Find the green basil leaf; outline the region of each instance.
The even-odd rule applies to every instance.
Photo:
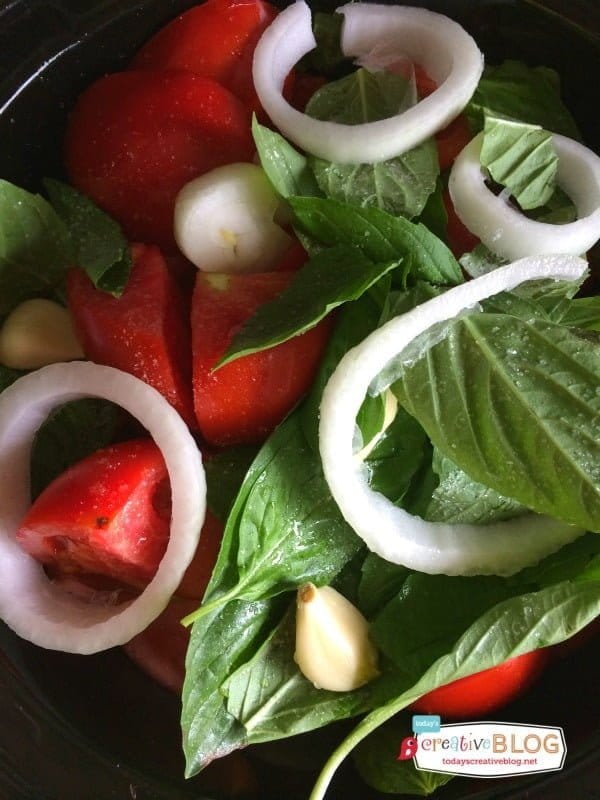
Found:
[[[374,617],[377,612],[401,591],[402,586],[411,572],[408,568],[389,562],[370,551],[363,562],[361,579],[358,592],[358,602],[360,610],[369,618]]]
[[[216,516],[225,524],[246,475],[257,454],[257,447],[250,445],[240,445],[226,448],[212,455],[204,461],[207,483],[207,505]]]
[[[376,207],[395,215],[402,215],[411,218],[421,214],[430,196],[436,189],[439,166],[436,146],[434,140],[427,140],[417,147],[392,159],[374,164],[340,164],[312,157],[310,163],[320,189],[328,198],[363,207]],[[397,114],[402,108],[414,105],[410,83],[401,75],[383,71],[370,72],[362,68],[335,82],[326,84],[313,95],[306,108],[307,114],[318,119],[346,124],[360,124],[380,120]]]
[[[381,792],[392,794],[407,794],[421,796],[427,796],[453,779],[452,775],[416,769],[412,760],[398,761],[398,755],[400,744],[405,737],[413,734],[406,720],[397,718],[382,726],[357,746],[353,754],[353,760],[361,777],[368,785]]]
[[[578,216],[577,208],[568,195],[558,186],[556,186],[552,195],[541,207],[533,209],[528,212],[528,216],[538,221],[553,224],[564,224],[573,222],[577,220]]]
[[[0,179],[0,319],[6,315],[24,300],[38,296],[63,299],[62,289],[67,267],[72,263],[73,252],[68,230],[50,204],[39,195],[33,194]]]
[[[407,274],[412,281],[421,280],[436,284],[457,284],[463,281],[459,265],[447,246],[423,225],[412,223],[401,217],[395,217],[375,208],[365,209],[326,199],[296,197],[289,200],[299,230],[324,247],[333,247],[342,244],[360,249],[366,258],[381,263],[401,258]]]
[[[434,444],[473,479],[530,508],[591,530],[600,530],[600,461],[598,455],[600,400],[597,390],[597,377],[600,372],[600,348],[591,335],[553,323],[498,314],[478,313],[463,318],[448,327],[445,338],[426,351],[412,366],[408,366],[393,388],[402,404],[422,424]]]
[[[492,489],[474,481],[449,459],[435,451],[434,460],[434,467],[440,479],[423,517],[432,521],[454,523],[483,524],[514,517],[527,512],[525,507],[510,498],[505,497]]]
[[[94,204],[90,199],[66,184],[55,180],[45,179],[44,184],[54,209],[65,223],[70,233],[74,249],[74,263],[83,269],[96,287],[117,297],[122,294],[130,273],[132,262],[129,245],[118,223]]]
[[[538,125],[547,130],[577,139],[581,138],[574,119],[562,102],[560,95],[560,86],[557,75],[553,70],[543,67],[532,68],[521,62],[513,60],[509,60],[498,66],[487,66],[471,100],[464,110],[474,131],[482,129],[484,113],[508,117],[527,123]]]
[[[312,26],[317,46],[303,57],[300,64],[301,68],[319,75],[330,77],[336,77],[342,70],[351,65],[351,60],[343,54],[340,43],[343,15],[335,13],[316,12],[313,16]]]
[[[260,124],[254,116],[252,124],[252,131],[261,165],[275,190],[281,197],[285,198],[296,195],[319,195],[320,191],[314,176],[308,164],[307,158],[296,150],[279,134]]]
[[[362,543],[342,517],[330,493],[323,474],[319,457],[307,442],[302,430],[299,413],[295,413],[284,422],[267,442],[249,471],[228,520],[220,553],[207,593],[205,605],[187,618],[190,623],[231,599],[262,600],[292,589],[309,580],[319,584],[329,583],[362,547]]]
[[[281,617],[282,610],[281,597],[267,601],[246,602],[233,600],[194,624],[186,659],[186,673],[182,697],[182,718],[183,747],[186,760],[186,777],[190,777],[205,767],[213,760],[248,744],[245,728],[228,712],[222,687],[228,676],[256,650]]]
[[[512,196],[523,210],[539,208],[548,202],[554,193],[558,163],[558,158],[554,150],[551,133],[536,126],[496,116],[486,113],[480,159],[482,166],[486,168],[494,181],[509,190]]]
[[[218,366],[222,366],[239,357],[260,351],[281,343],[314,327],[331,311],[343,303],[357,299],[384,275],[399,266],[401,259],[379,263],[372,262],[357,248],[339,245],[320,252],[314,256],[297,272],[289,285],[276,299],[263,305],[238,331]]]
[[[560,320],[563,325],[597,331],[600,331],[600,296],[584,297],[571,300],[564,308]]]

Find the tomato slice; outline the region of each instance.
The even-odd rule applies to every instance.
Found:
[[[493,668],[471,675],[435,689],[414,702],[410,708],[415,711],[428,714],[437,714],[446,719],[477,719],[508,704],[532,686],[542,672],[549,660],[549,655],[547,649],[539,649],[511,659]]]
[[[277,10],[268,3],[261,0],[209,0],[186,11],[163,28],[142,47],[131,64],[132,69],[152,69],[185,70],[214,79],[232,92],[252,111],[258,111],[260,107],[252,79],[252,60],[255,47],[261,35],[277,14]]]
[[[461,114],[446,127],[435,136],[438,151],[438,155],[440,170],[444,171],[450,167],[458,155],[472,138],[470,127],[467,118]]]
[[[181,581],[176,594],[181,597],[195,600],[197,607],[205,592],[218,556],[224,529],[223,523],[207,508],[205,518],[196,552]]]
[[[173,252],[176,248],[173,233],[173,212],[176,195],[186,182],[218,166],[234,162],[251,160],[254,150],[250,127],[250,114],[238,98],[212,79],[189,72],[147,70],[118,73],[107,76],[92,84],[80,97],[71,115],[67,129],[65,159],[68,172],[73,184],[119,221],[130,239],[159,244]]]
[[[231,342],[235,333],[259,306],[275,298],[289,283],[294,273],[276,272],[240,275],[198,274],[192,304],[192,348],[194,404],[199,428],[208,443],[216,445],[262,441],[288,413],[310,386],[328,338],[330,323],[327,318],[312,330],[267,350],[243,357],[213,372],[215,366]]]
[[[151,440],[132,440],[99,450],[71,467],[55,479],[37,498],[23,520],[16,535],[17,540],[28,553],[41,562],[56,568],[61,574],[107,576],[130,586],[143,588],[152,578],[167,546],[170,526],[170,489],[167,470],[160,450]]]
[[[168,400],[190,426],[196,427],[191,392],[191,366],[190,335],[187,321],[189,317],[189,304],[157,247],[135,244],[132,249],[133,267],[128,283],[121,297],[117,298],[96,288],[81,270],[74,269],[69,272],[67,284],[68,302],[78,336],[87,357],[96,362],[115,367],[134,375],[155,388]]]

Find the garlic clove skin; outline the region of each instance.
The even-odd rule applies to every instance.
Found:
[[[353,691],[379,675],[377,667],[378,657],[377,651],[369,638],[369,625],[363,615],[340,593],[328,586],[317,588],[312,582],[299,587],[297,598],[296,623],[296,649],[294,658],[304,676],[318,688],[340,692]]]
[[[54,363],[81,359],[85,357],[74,330],[70,314],[66,308],[51,300],[36,298],[22,302],[8,315],[0,331],[0,363],[15,369],[36,369]]]

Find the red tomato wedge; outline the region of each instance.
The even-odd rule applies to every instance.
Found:
[[[176,250],[173,234],[173,212],[176,195],[186,182],[218,166],[233,162],[251,160],[254,150],[250,127],[250,114],[238,98],[212,79],[188,72],[150,70],[118,73],[107,76],[94,83],[80,96],[70,118],[66,136],[65,160],[69,175],[74,185],[120,222],[129,238],[159,244],[170,250]]]
[[[450,167],[458,155],[472,138],[472,136],[467,118],[463,115],[459,115],[457,118],[435,136],[438,151],[438,155],[440,170],[444,171]]]
[[[251,110],[256,111],[260,109],[252,78],[252,60],[255,47],[261,35],[277,14],[276,8],[261,0],[209,0],[180,15],[162,29],[142,47],[131,64],[132,69],[152,69],[185,70],[214,79],[233,93]]]
[[[196,552],[181,581],[176,594],[183,598],[194,599],[197,607],[205,592],[218,556],[224,529],[223,523],[207,508],[205,518]]]
[[[190,636],[190,630],[181,624],[181,619],[198,608],[199,601],[174,596],[165,609],[147,628],[123,646],[126,653],[137,665],[153,679],[166,688],[177,693],[181,693],[185,672],[185,657]]]
[[[150,440],[133,440],[99,450],[71,467],[54,480],[38,497],[23,520],[16,535],[18,542],[31,555],[42,563],[55,567],[63,574],[86,574],[107,576],[128,585],[142,588],[151,580],[165,551],[169,537],[171,505],[168,475],[160,449]]]
[[[418,699],[410,708],[415,711],[427,714],[437,714],[446,719],[478,719],[506,705],[527,690],[539,677],[549,660],[548,649],[539,649],[508,660],[495,667],[458,680],[438,688]]]
[[[448,190],[444,190],[443,195],[443,201],[447,216],[447,233],[448,245],[455,256],[459,258],[465,253],[471,252],[480,240],[466,228],[455,212]]]
[[[191,391],[191,366],[189,320],[189,304],[157,247],[135,244],[132,248],[133,266],[128,283],[121,297],[117,298],[97,289],[81,270],[74,269],[69,272],[67,284],[68,302],[78,336],[87,357],[96,362],[115,367],[134,375],[158,390],[180,414],[187,424],[196,428]]]
[[[213,372],[214,367],[225,352],[235,334],[258,307],[273,299],[285,289],[293,276],[289,271],[238,275],[198,273],[192,304],[192,347],[194,403],[199,429],[209,444],[220,445],[259,441],[265,438],[288,413],[310,386],[328,338],[330,323],[325,320],[308,332],[262,352],[242,357]]]

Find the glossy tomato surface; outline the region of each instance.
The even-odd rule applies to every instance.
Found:
[[[35,800],[50,798],[93,800],[198,800],[218,797],[218,784],[209,774],[185,782],[180,744],[178,699],[142,674],[120,650],[86,658],[40,650],[0,626],[0,799]],[[79,92],[108,72],[127,68],[137,48],[171,18],[195,5],[186,0],[0,0],[0,176],[36,190],[43,175],[64,176],[61,149],[67,115]],[[566,96],[587,141],[599,148],[600,121],[595,100],[600,50],[593,33],[600,30],[596,0],[544,0],[540,2],[443,0],[425,4],[462,19],[492,62],[509,56],[559,68]],[[494,715],[508,721],[563,725],[569,750],[564,772],[495,782],[453,781],[433,796],[442,800],[591,800],[600,784],[597,761],[598,734],[597,645],[589,641],[583,650],[549,666],[542,679],[524,698]],[[306,800],[315,770],[341,732],[337,731],[253,751],[252,768],[261,781],[260,800]],[[377,793],[361,789],[349,763],[327,797],[377,800]],[[544,1],[580,21],[578,29],[543,11]],[[237,777],[241,768],[228,762],[226,769]]]

